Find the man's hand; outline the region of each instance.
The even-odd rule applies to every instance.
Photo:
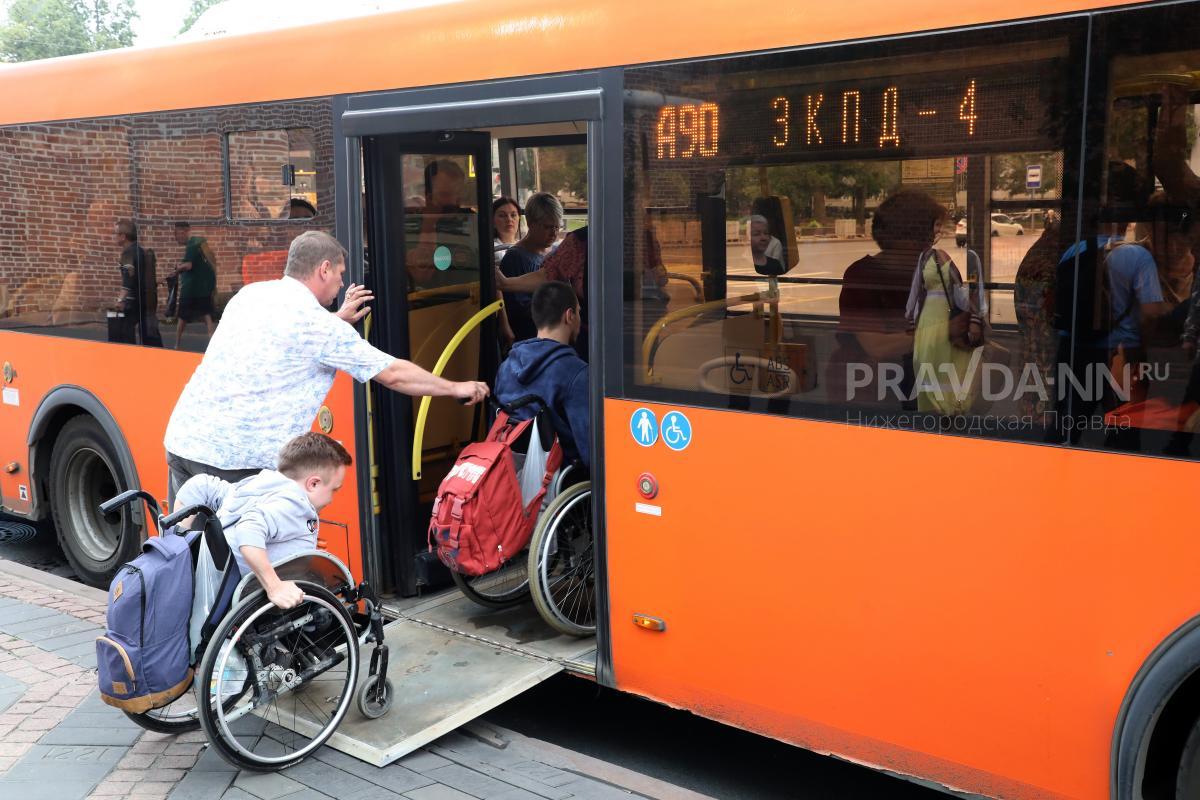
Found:
[[[343,303],[335,315],[351,324],[357,323],[372,310],[367,304],[373,299],[373,293],[363,286],[351,283],[346,291]]]
[[[457,399],[465,405],[473,405],[484,400],[489,395],[489,390],[486,383],[474,381],[467,381],[453,384],[452,396]]]
[[[510,280],[497,266],[495,269],[495,280],[497,289],[501,291],[508,291],[508,284]]]
[[[267,598],[279,609],[284,610],[296,607],[303,601],[303,592],[294,581],[280,581],[267,590]]]

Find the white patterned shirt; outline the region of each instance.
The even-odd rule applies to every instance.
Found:
[[[221,469],[252,469],[275,468],[279,449],[292,438],[309,430],[338,370],[343,370],[362,383],[372,379],[395,359],[367,343],[351,325],[322,307],[311,291],[299,281],[286,276],[278,280],[254,283],[243,288],[230,300],[203,357],[176,404],[167,427],[163,445],[170,454]]]

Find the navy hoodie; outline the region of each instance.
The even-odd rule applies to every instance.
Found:
[[[577,354],[573,348],[550,339],[538,338],[516,342],[499,369],[496,381],[496,396],[502,403],[512,403],[528,395],[536,395],[547,403],[552,423],[567,459],[577,458],[590,468],[590,422],[588,365]],[[525,406],[517,411],[517,418],[525,419],[536,413],[537,407]]]

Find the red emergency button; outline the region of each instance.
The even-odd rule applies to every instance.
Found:
[[[654,499],[657,495],[659,490],[657,482],[653,475],[649,473],[643,473],[638,480],[638,489],[639,493],[644,499],[649,500]]]

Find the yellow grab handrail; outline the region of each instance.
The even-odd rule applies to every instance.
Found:
[[[679,320],[702,315],[706,312],[720,308],[726,308],[752,302],[758,302],[768,299],[767,293],[756,293],[754,294],[715,300],[670,312],[654,323],[643,340],[642,353],[645,379],[653,379],[653,360],[660,341],[660,336],[670,325]]]
[[[484,319],[500,311],[504,306],[503,300],[497,300],[478,312],[465,322],[447,344],[432,371],[433,375],[440,376],[459,345]],[[428,411],[432,399],[429,395],[422,397],[414,430],[412,459],[413,469],[413,480],[420,480],[422,476],[422,451],[423,437]]]

